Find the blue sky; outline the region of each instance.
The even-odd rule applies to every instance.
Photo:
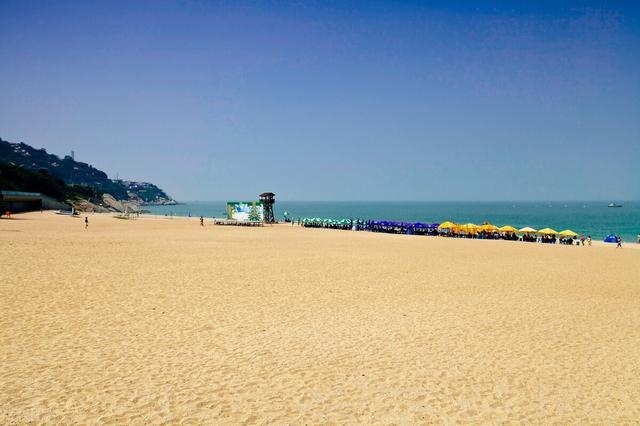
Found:
[[[251,198],[267,189],[288,200],[383,200],[640,199],[640,9],[632,2],[481,2],[376,2],[223,2],[203,1],[143,2],[41,2],[1,0],[0,11],[0,138],[27,143],[60,155],[75,151],[76,157],[107,172],[109,176],[152,181],[180,200],[207,200]]]

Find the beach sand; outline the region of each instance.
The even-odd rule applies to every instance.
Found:
[[[608,246],[572,247],[497,241],[479,241],[310,229],[282,225],[254,228],[199,226],[198,219],[143,218],[121,221],[108,215],[89,214],[90,227],[85,231],[82,219],[37,212],[0,221],[0,422],[137,424],[160,423],[294,424],[315,423],[574,423],[613,424],[640,422],[640,250]]]

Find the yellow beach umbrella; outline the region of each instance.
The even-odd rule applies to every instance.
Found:
[[[537,230],[530,227],[526,227],[519,229],[518,232],[523,233],[533,233],[537,232]]]
[[[459,226],[453,222],[449,221],[447,221],[442,223],[437,227],[440,229],[451,229],[456,228]]]
[[[538,231],[539,234],[546,235],[554,235],[558,234],[558,232],[550,228],[545,228],[543,229]]]
[[[571,230],[564,230],[558,233],[560,234],[558,235],[571,237],[576,237],[578,234]]]
[[[469,233],[477,233],[479,226],[475,224],[471,223],[466,223],[468,224],[461,225],[460,228],[461,231]]]
[[[500,229],[496,226],[491,224],[485,224],[478,228],[482,231],[489,232],[496,232]]]
[[[510,232],[514,233],[517,232],[517,229],[511,226],[507,225],[504,226],[499,228],[499,231],[504,232]]]

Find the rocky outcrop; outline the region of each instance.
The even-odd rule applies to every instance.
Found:
[[[105,206],[106,207],[112,209],[112,211],[123,212],[125,211],[125,207],[123,203],[117,200],[112,196],[109,194],[104,193],[102,197],[103,202]]]
[[[140,205],[133,203],[119,201],[109,194],[103,194],[101,206],[85,199],[67,200],[68,204],[74,207],[76,211],[83,212],[110,213],[108,212],[127,213],[137,213],[141,212]]]
[[[105,206],[113,211],[120,212],[124,213],[127,212],[135,213],[140,211],[140,208],[138,204],[130,202],[117,200],[109,194],[103,194],[103,202]]]
[[[107,213],[112,212],[112,210],[92,203],[87,200],[83,199],[77,200],[70,200],[66,201],[77,211],[82,212],[86,212]]]
[[[126,208],[125,212],[136,213],[140,213],[141,211],[140,205],[135,203],[127,202],[123,202]]]

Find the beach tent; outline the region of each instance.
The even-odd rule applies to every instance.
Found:
[[[499,231],[502,232],[509,232],[514,233],[519,231],[515,228],[511,226],[507,225],[504,226],[499,228]]]
[[[617,237],[615,235],[611,234],[604,239],[605,244],[606,243],[616,243],[617,241]]]
[[[558,234],[558,232],[550,228],[545,228],[543,229],[538,231],[539,234],[544,235],[554,235]]]
[[[571,230],[564,230],[560,232],[559,231],[559,235],[563,236],[572,237],[576,237],[578,234]]]
[[[518,230],[519,233],[533,233],[537,232],[537,230],[530,227],[525,227]]]

